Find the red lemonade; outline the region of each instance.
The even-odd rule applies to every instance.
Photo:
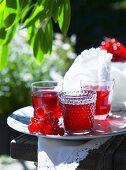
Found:
[[[93,127],[94,114],[95,110],[96,92],[95,94],[94,91],[86,91],[83,93],[79,94],[76,92],[75,94],[71,92],[72,93],[65,94],[68,92],[65,92],[61,93],[59,97],[60,101],[61,108],[63,119],[65,129],[68,134],[80,134],[89,133],[90,131]]]
[[[93,115],[91,109],[93,104],[91,103],[89,104],[74,105],[70,104],[61,104],[63,112],[64,124],[66,130],[76,131],[80,131],[92,129],[93,125]]]
[[[36,114],[41,117],[41,115],[43,112],[44,109],[44,112],[48,112],[46,113],[51,115],[51,116],[55,115],[57,117],[61,117],[61,112],[58,100],[57,92],[52,90],[39,90],[41,91],[34,92],[32,95],[32,102],[34,109],[34,114]]]
[[[109,113],[111,108],[111,103],[110,105],[109,97],[110,91],[108,90],[103,90],[105,89],[101,90],[97,90],[97,94],[96,107],[95,115],[105,115]]]
[[[106,119],[106,118],[109,114],[111,110],[112,97],[114,84],[114,80],[109,80],[107,81],[92,81],[84,82],[83,84],[83,88],[87,90],[92,90],[96,91],[97,96],[96,99],[96,104],[95,115],[95,119],[103,120]]]
[[[45,135],[59,135],[63,136],[64,134],[64,129],[60,120],[61,116],[61,108],[59,104],[58,94],[61,88],[62,88],[62,84],[61,82],[53,81],[40,81],[32,83],[31,87],[32,89],[32,103],[34,110],[34,114],[32,118],[30,119],[30,123],[28,126],[30,133],[37,133]]]

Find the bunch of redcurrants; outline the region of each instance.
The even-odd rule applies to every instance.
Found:
[[[36,110],[33,117],[31,118],[30,123],[28,126],[28,128],[30,132],[31,133],[35,133],[47,135],[58,135],[63,136],[64,134],[64,128],[62,126],[62,122],[61,124],[59,120],[61,117],[61,115],[59,110],[55,111],[57,110],[51,112],[47,112],[42,108],[38,108],[38,110]]]
[[[101,50],[102,49],[108,50],[106,51],[110,53],[113,54],[112,61],[113,62],[125,62],[126,60],[126,46],[125,46],[116,39],[114,38],[112,39],[107,39],[101,43],[100,48],[101,46]]]

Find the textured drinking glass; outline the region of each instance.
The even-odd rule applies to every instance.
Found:
[[[90,131],[93,127],[94,114],[95,110],[96,94],[94,91],[88,90],[84,90],[82,91],[61,91],[59,94],[59,100],[60,102],[63,119],[65,131],[69,134],[82,134],[89,133]]]
[[[44,111],[45,112],[48,114],[50,114],[54,115],[57,114],[61,115],[61,110],[59,104],[58,97],[58,93],[62,88],[62,84],[61,82],[53,81],[40,81],[32,83],[31,87],[32,89],[32,103],[34,110],[34,117],[35,115],[40,117],[40,119]]]
[[[112,96],[113,92],[114,84],[114,80],[111,80],[107,81],[93,81],[81,82],[81,86],[83,90],[84,89],[92,90],[96,91],[97,97],[96,102],[95,119],[104,120],[108,116],[111,111]]]

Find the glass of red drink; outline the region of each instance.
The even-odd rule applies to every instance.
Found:
[[[96,94],[94,91],[90,90],[84,90],[82,91],[61,91],[59,94],[59,99],[61,107],[62,113],[63,118],[64,126],[66,133],[71,134],[77,135],[89,133],[90,131],[93,127],[94,114],[95,110]]]
[[[81,82],[82,89],[88,89],[96,91],[97,97],[96,102],[95,119],[104,120],[108,116],[111,111],[112,96],[114,85],[114,80],[110,80],[108,81],[93,81]]]
[[[49,116],[54,117],[54,116],[58,118],[61,116],[61,111],[58,99],[58,93],[62,88],[62,83],[55,81],[40,81],[32,83],[31,87],[32,89],[32,103],[34,110],[34,116],[36,116],[40,118],[41,119],[43,119],[45,113],[46,114]]]

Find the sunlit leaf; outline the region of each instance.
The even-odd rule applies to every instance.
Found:
[[[36,31],[35,25],[30,26],[32,27],[28,27],[27,38],[29,43],[32,48],[33,46],[35,37]]]
[[[30,6],[28,6],[28,9],[27,7],[24,14],[22,14],[21,18],[21,22],[24,23],[25,23],[26,19],[30,18],[30,17],[33,12],[35,5],[34,4]]]
[[[26,27],[27,25],[27,27],[31,25],[38,19],[39,19],[39,15],[44,9],[44,7],[42,6],[40,6],[36,8],[35,11],[34,10],[32,14],[29,18],[28,17],[24,23],[24,27]]]
[[[1,0],[0,3],[0,12],[4,10],[6,5],[6,0]]]
[[[0,12],[0,28],[5,27],[4,24],[4,12],[2,12],[4,11]]]
[[[3,15],[4,17],[4,12],[2,12],[4,11],[0,12],[0,45],[2,45],[4,41],[4,39],[6,35],[6,30],[4,24]]]
[[[34,54],[36,58],[39,63],[43,60],[44,56],[44,54],[50,54],[52,49],[53,33],[52,17],[55,22],[59,21],[58,22],[59,26],[62,32],[65,34],[67,33],[70,22],[70,0],[0,0],[0,45],[4,45],[2,50],[2,46],[1,48],[1,53],[4,54],[5,52],[6,45],[11,41],[15,34],[18,26],[20,24],[21,28],[26,27],[28,31],[28,41],[31,47],[33,48]],[[1,58],[1,65],[6,65],[2,61],[6,61]]]
[[[16,23],[14,22],[18,22],[19,18],[18,17],[18,9],[15,9],[6,7],[4,11],[4,19],[3,17],[5,26],[7,29],[14,24]]]
[[[8,46],[1,46],[0,44],[0,70],[1,70],[7,65],[8,61]]]
[[[48,53],[50,54],[52,49],[53,35],[53,30],[52,21],[50,20],[47,25],[46,30],[45,28],[45,33],[46,37],[45,37],[47,42],[48,48]]]
[[[41,5],[43,5],[44,6],[47,1],[48,0],[39,0],[38,4]]]
[[[18,24],[13,25],[10,29],[9,27],[9,30],[7,32],[6,37],[3,44],[6,45],[9,43],[10,43],[10,42],[14,36],[16,32]]]
[[[52,11],[52,14],[55,24],[58,20],[59,14],[60,6],[62,2],[62,0],[57,0],[59,1],[55,0]]]
[[[45,29],[41,28],[38,32],[39,36],[40,46],[43,52],[47,54],[47,53],[50,54],[52,49],[52,45],[53,35],[53,29],[51,19],[46,26]]]
[[[35,38],[34,45],[33,52],[36,59],[37,59],[38,63],[41,63],[44,57],[44,54],[40,47],[39,36],[38,31]]]
[[[61,7],[61,11],[59,15],[58,20],[59,26],[63,33],[66,34],[68,30],[70,24],[71,12],[70,4],[69,0],[64,0],[62,6]]]

